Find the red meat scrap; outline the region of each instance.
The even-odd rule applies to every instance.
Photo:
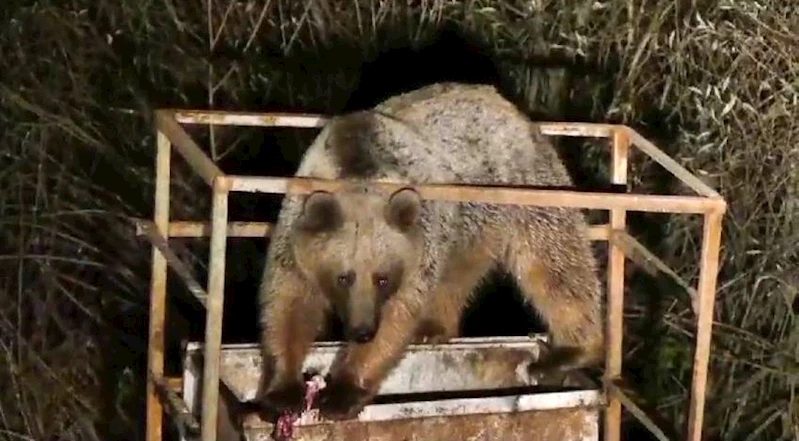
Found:
[[[275,430],[272,437],[277,441],[288,441],[293,439],[294,429],[301,416],[312,409],[321,390],[326,386],[324,377],[320,375],[315,375],[305,383],[306,390],[305,395],[305,409],[301,412],[285,412],[280,415],[275,425]]]

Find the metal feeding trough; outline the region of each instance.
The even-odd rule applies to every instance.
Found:
[[[581,375],[568,376],[559,391],[545,391],[527,374],[526,365],[537,358],[546,340],[543,336],[525,337],[462,338],[443,345],[411,345],[400,363],[385,380],[376,399],[353,420],[335,423],[318,419],[316,409],[304,413],[295,424],[293,441],[398,440],[520,440],[597,441],[599,437],[599,418],[603,403],[601,390]],[[220,358],[220,379],[232,393],[233,399],[244,402],[255,398],[260,378],[261,353],[257,344],[223,345]],[[183,397],[192,413],[199,416],[203,349],[200,343],[189,343],[184,360]],[[321,342],[315,344],[304,365],[304,371],[326,374],[342,344]],[[274,422],[249,413],[242,420],[243,437],[249,441],[273,440]],[[226,407],[236,408],[235,402]]]

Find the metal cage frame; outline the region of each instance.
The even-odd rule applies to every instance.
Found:
[[[611,138],[611,183],[627,186],[628,157],[631,146],[639,149],[694,191],[696,195],[687,196],[530,189],[465,185],[412,185],[424,199],[609,210],[610,223],[590,226],[589,236],[592,241],[609,241],[607,289],[607,347],[603,387],[607,405],[604,416],[604,441],[620,440],[621,410],[622,404],[660,439],[667,439],[654,422],[621,390],[624,284],[625,258],[666,274],[687,290],[691,296],[696,317],[696,335],[686,441],[700,441],[703,423],[713,313],[718,271],[722,223],[727,204],[719,194],[630,127],[622,125],[585,123],[537,122],[541,132],[549,136]],[[201,441],[213,441],[216,437],[219,364],[207,360],[219,360],[223,317],[226,244],[228,237],[267,237],[272,229],[271,223],[233,222],[228,221],[228,197],[230,192],[251,192],[281,194],[306,194],[318,190],[336,191],[344,187],[346,181],[291,177],[262,177],[225,174],[184,130],[181,124],[224,125],[270,127],[322,128],[329,118],[323,115],[160,109],[154,112],[157,141],[154,220],[137,220],[137,234],[148,238],[152,245],[152,269],[150,295],[147,398],[147,441],[162,441],[162,404],[159,386],[179,389],[179,379],[164,378],[164,337],[167,266],[172,268],[207,310],[204,350],[201,425]],[[626,231],[626,215],[628,211],[702,214],[704,219],[698,286],[693,288]],[[169,221],[171,156],[172,146],[212,189],[212,222]],[[205,290],[169,247],[168,238],[197,238],[210,236],[209,276]],[[392,190],[405,185],[373,182],[374,186]]]

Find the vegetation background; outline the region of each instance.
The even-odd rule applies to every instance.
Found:
[[[629,123],[721,192],[728,200],[716,312],[705,432],[711,440],[796,440],[799,429],[796,383],[799,378],[799,254],[799,2],[792,0],[562,0],[456,1],[211,0],[190,3],[171,0],[92,0],[34,1],[6,0],[0,8],[0,362],[0,439],[142,440],[150,247],[134,234],[130,218],[152,216],[154,141],[150,110],[155,107],[214,108],[335,113],[366,105],[402,89],[429,80],[493,81],[532,115],[552,120]],[[630,271],[625,337],[626,369],[643,396],[679,428],[685,427],[694,327],[688,297],[677,288]],[[212,141],[206,129],[190,129],[228,172],[288,175],[314,132],[297,130],[216,129]],[[637,236],[689,281],[695,284],[701,222],[698,216],[632,216]],[[255,321],[250,293],[259,274],[265,245],[252,240],[230,240],[230,315],[252,327],[225,329],[226,341],[253,340]],[[209,216],[210,194],[180,160],[174,160],[172,218],[201,220]],[[171,276],[169,357],[177,358],[181,338],[201,339],[204,320],[177,279]],[[606,178],[607,155],[598,144],[583,141],[563,148],[583,186],[596,186]],[[630,176],[637,191],[684,192],[653,165],[638,157]],[[270,219],[280,199],[241,197],[234,200],[230,217],[242,220]],[[179,253],[203,276],[208,241],[195,241]]]

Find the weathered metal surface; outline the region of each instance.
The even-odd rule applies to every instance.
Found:
[[[698,307],[695,350],[693,367],[692,382],[687,425],[688,441],[701,441],[703,423],[712,328],[713,324],[713,313],[718,279],[720,246],[723,216],[723,211],[704,215],[704,225],[702,239],[702,247],[699,273],[698,290],[699,298]]]
[[[175,112],[175,119],[181,123],[219,125],[228,125],[266,127],[322,128],[327,122],[328,118],[322,115],[285,113],[260,113],[205,110],[199,111],[179,110]]]
[[[317,409],[306,413],[296,422],[295,440],[358,439],[366,433],[371,439],[391,440],[432,439],[529,439],[529,433],[541,434],[540,439],[593,441],[597,439],[598,409],[602,404],[602,394],[595,389],[560,392],[535,393],[528,388],[512,393],[500,389],[534,386],[536,381],[526,374],[526,365],[537,358],[546,339],[542,336],[457,339],[446,345],[411,345],[404,358],[384,382],[378,395],[404,394],[403,400],[368,405],[355,420],[344,423],[320,422]],[[261,352],[257,344],[225,345],[220,353],[220,378],[240,402],[254,399],[260,379]],[[199,343],[189,343],[186,350],[184,377],[184,397],[190,407],[196,408],[203,349]],[[304,366],[306,370],[326,374],[342,344],[321,341],[314,346]],[[243,431],[252,440],[270,439],[274,425],[253,414],[244,416]],[[478,397],[446,397],[442,394],[466,391],[481,391]],[[435,398],[411,395],[437,392]]]
[[[705,213],[705,218],[698,298],[697,338],[688,422],[689,441],[698,441],[701,437],[714,298],[716,290],[722,216],[726,210],[726,202],[719,194],[629,127],[599,124],[539,122],[538,126],[545,135],[615,137],[625,135],[640,149],[703,197],[579,192],[462,185],[419,185],[415,187],[424,199],[581,208],[621,211],[642,211],[672,213]],[[190,165],[216,192],[241,191],[273,193],[307,193],[317,189],[335,191],[346,185],[342,182],[303,178],[286,178],[225,175],[179,124],[184,122],[254,125],[294,125],[306,127],[321,127],[325,119],[309,115],[300,116],[259,114],[231,114],[183,111],[179,122],[174,111],[156,110],[156,123],[160,132],[159,138],[167,138]],[[162,339],[163,315],[159,281],[167,264],[154,246],[153,265],[153,295],[150,336],[149,364],[153,373],[158,374],[163,361]],[[148,388],[148,440],[160,439],[160,406],[150,385]],[[209,309],[208,351],[212,357],[218,351],[221,299]],[[214,426],[210,417],[216,413],[215,392],[209,388],[204,393],[206,419],[202,423],[205,440],[211,439]],[[367,423],[380,425],[371,429],[359,426],[354,428],[374,438],[387,430],[392,437],[395,433],[386,424],[404,424],[393,420]],[[229,227],[215,216],[213,242],[222,243]],[[199,372],[192,372],[184,390],[187,397],[197,395]],[[155,215],[159,231],[169,231],[168,215]],[[478,422],[480,417],[473,415],[463,426],[490,427],[490,422]],[[159,180],[163,181],[169,170],[168,161],[159,161]],[[207,367],[206,382],[212,385],[216,383],[216,367]],[[168,202],[168,191],[163,191],[156,204],[156,212]],[[508,428],[519,413],[498,415]],[[399,183],[374,182],[373,186],[395,190]],[[357,421],[324,429],[329,435],[350,424],[365,424]],[[458,438],[435,429],[435,437]],[[617,300],[610,308],[619,316],[621,307]],[[522,437],[534,429],[537,435],[541,430],[525,426]],[[619,425],[617,416],[611,415],[607,423]],[[441,430],[448,431],[451,418],[445,419]],[[412,420],[430,421],[444,418],[438,416]],[[399,439],[417,439],[418,431]],[[213,298],[218,289],[209,289],[208,295]],[[507,375],[509,362],[500,372]],[[483,360],[481,365],[490,366],[492,362]],[[516,381],[524,381],[517,372]],[[449,370],[462,369],[461,364]],[[538,416],[547,411],[536,410]],[[610,328],[618,328],[617,322]]]
[[[210,236],[211,226],[211,222],[193,221],[173,221],[169,223],[168,232],[169,239],[182,238],[197,238]],[[267,222],[246,222],[234,221],[228,223],[227,232],[227,237],[237,237],[260,238],[269,237],[274,227],[273,223]],[[609,224],[593,224],[588,227],[588,239],[594,241],[607,240],[609,236]],[[148,231],[149,221],[143,220],[135,220],[136,234],[140,236],[150,236]]]
[[[578,391],[518,394],[502,396],[488,396],[477,398],[456,398],[395,403],[373,404],[368,406],[357,416],[357,420],[365,423],[370,422],[390,421],[399,419],[467,415],[476,415],[534,411],[593,406],[601,405],[600,394],[596,390]],[[301,416],[297,422],[298,426],[309,426],[330,423],[319,419],[318,410],[313,409]],[[256,417],[252,417],[249,423],[251,427],[265,425]]]
[[[324,127],[331,117],[319,114],[299,113],[224,111],[214,110],[197,110],[179,109],[174,111],[175,118],[178,122],[187,124],[228,125],[241,126],[274,127],[318,128]],[[579,137],[607,137],[624,126],[612,124],[575,122],[538,122],[534,123],[545,135]]]
[[[615,398],[640,422],[660,441],[672,441],[666,434],[661,427],[658,426],[656,422],[621,389],[620,381],[609,382],[607,385],[608,400]]]
[[[354,441],[358,440],[383,441],[573,441],[598,441],[598,423],[599,415],[596,408],[585,407],[544,410],[525,411],[508,413],[449,415],[424,418],[408,418],[385,421],[364,422],[360,421],[348,421],[335,424],[300,425],[295,428],[293,441]],[[271,434],[271,427],[250,426],[245,422],[245,440],[250,441],[273,441]]]
[[[664,262],[637,240],[625,231],[617,230],[610,233],[610,240],[622,249],[626,258],[634,262],[637,266],[653,276],[662,273],[669,277],[672,281],[685,290],[689,295],[694,313],[698,313],[698,294],[696,290]]]
[[[155,388],[154,378],[160,378],[164,372],[165,334],[167,279],[167,261],[156,246],[152,246],[152,252],[148,341],[148,381],[146,387],[147,398],[146,405],[147,423],[145,441],[161,441],[163,423],[162,419],[163,409]],[[165,231],[169,222],[169,217],[171,153],[172,149],[168,139],[163,133],[157,132],[156,137],[157,142],[155,195],[153,220],[158,229]]]
[[[725,208],[724,201],[702,196],[690,196],[577,191],[513,187],[457,184],[413,184],[413,189],[418,192],[423,199],[430,200],[500,204],[524,206],[559,207],[600,210],[623,209],[628,211],[666,213],[707,213]],[[316,191],[338,192],[354,184],[341,180],[304,177],[269,177],[237,175],[227,175],[218,179],[231,191],[277,194],[306,194]],[[407,183],[371,181],[369,186],[383,191],[392,192],[409,185]]]
[[[649,156],[682,182],[700,195],[711,198],[722,204],[726,204],[719,194],[700,179],[670,157],[653,143],[629,127],[625,127],[624,130],[634,146]]]
[[[168,264],[184,283],[189,290],[204,308],[206,305],[207,293],[199,284],[188,265],[181,260],[169,244],[167,238],[161,235],[153,222],[142,220],[138,220],[137,226],[154,246],[156,247]]]
[[[226,232],[228,221],[228,193],[222,189],[214,181],[213,188],[212,213],[212,232],[210,240],[208,288],[204,354],[203,375],[201,434],[202,441],[215,441],[218,421],[219,377],[220,366],[218,362],[222,344],[222,329],[224,298],[224,289],[226,246],[227,241]]]
[[[163,407],[167,414],[171,416],[179,430],[198,431],[200,427],[199,423],[190,410],[184,401],[169,383],[170,378],[164,378],[151,375],[155,388]]]
[[[172,144],[176,151],[180,153],[195,173],[202,177],[209,186],[213,186],[216,179],[225,175],[219,168],[175,119],[173,112],[162,110],[155,110],[155,120],[158,130],[166,136]],[[162,230],[166,231],[166,227]]]
[[[211,231],[211,222],[203,221],[173,221],[169,223],[168,232],[169,239],[180,238],[195,238],[210,237]],[[267,222],[250,222],[232,221],[228,223],[227,232],[227,237],[237,237],[262,238],[270,236],[274,227],[273,223]],[[141,236],[146,235],[145,225],[143,220],[135,220],[136,230],[136,235]]]
[[[241,112],[210,110],[175,110],[174,116],[178,122],[186,124],[224,125],[243,126],[270,127],[321,128],[325,126],[330,118],[324,115],[316,114],[288,113],[253,112]],[[532,124],[537,126],[543,134],[551,136],[591,137],[607,138],[625,126],[597,123],[543,122],[537,122]]]
[[[527,376],[525,365],[538,358],[544,338],[521,338],[457,339],[446,345],[410,345],[405,356],[383,383],[379,393],[383,395],[393,394],[456,391],[517,387],[534,385],[535,381]],[[261,354],[257,343],[256,344],[225,345],[220,358],[220,377],[239,400],[246,401],[254,398],[261,373]],[[305,360],[304,370],[326,374],[335,357],[342,347],[339,343],[320,342],[316,344]],[[201,353],[202,347],[199,343],[188,343],[187,356]]]
[[[607,343],[604,377],[611,379],[618,378],[622,372],[622,362],[623,350],[622,346],[623,324],[625,254],[624,250],[611,240],[608,247],[607,274],[607,301],[608,307],[606,327]],[[611,164],[611,180],[612,184],[626,185],[627,181],[630,140],[629,135],[621,130],[614,134],[612,141]],[[620,441],[620,435],[621,403],[611,395],[605,412],[604,441]],[[612,209],[610,213],[610,225],[613,230],[624,230],[626,226],[626,211],[622,209]]]
[[[723,199],[717,192],[632,128],[622,125],[594,123],[559,122],[534,122],[543,134],[549,136],[590,137],[608,138],[623,131],[631,140],[633,145],[657,162],[677,178],[699,194],[718,200]],[[182,110],[172,110],[174,119],[180,123],[272,127],[321,128],[330,120],[328,116],[317,114],[303,114],[248,112],[237,112],[210,110]],[[165,108],[161,112],[169,112]]]

